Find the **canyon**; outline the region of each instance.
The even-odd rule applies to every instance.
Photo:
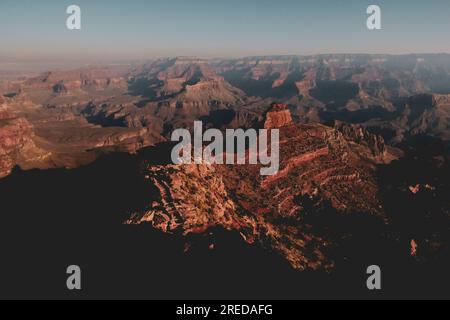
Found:
[[[366,267],[375,263],[381,265],[390,284],[384,292],[388,297],[420,296],[425,292],[443,293],[449,265],[450,192],[449,137],[450,55],[346,55],[249,57],[240,59],[206,59],[182,57],[50,71],[37,75],[30,71],[20,78],[0,81],[0,185],[2,221],[0,234],[6,275],[20,271],[25,281],[4,282],[4,288],[28,293],[31,288],[48,288],[53,293],[60,293],[59,278],[53,282],[55,267],[84,262],[95,281],[85,292],[97,297],[117,274],[126,274],[126,281],[118,280],[106,295],[115,297],[134,291],[138,297],[174,297],[174,287],[180,297],[219,298],[232,297],[340,297],[347,295],[369,296],[359,277]],[[270,177],[259,174],[263,164],[224,165],[220,164],[174,164],[170,156],[174,146],[170,135],[177,129],[193,135],[196,122],[202,123],[202,134],[212,129],[225,135],[228,130],[279,130],[279,171]],[[20,266],[36,265],[42,277],[36,277]]]
[[[446,55],[341,55],[251,57],[240,59],[203,59],[192,57],[167,58],[138,63],[84,67],[72,70],[46,72],[40,75],[0,82],[0,178],[5,179],[20,172],[34,169],[45,170],[61,168],[76,170],[93,165],[105,157],[117,155],[131,155],[141,158],[141,175],[152,194],[146,200],[147,205],[126,212],[128,225],[148,225],[155,230],[188,240],[194,235],[205,235],[219,228],[238,235],[247,244],[260,246],[276,253],[297,270],[333,270],[339,262],[330,252],[350,236],[345,232],[330,233],[319,215],[332,215],[333,219],[365,219],[389,228],[393,219],[381,196],[385,187],[379,177],[380,172],[408,159],[414,141],[424,136],[440,141],[443,145],[433,161],[447,161],[450,105],[450,57]],[[196,122],[202,124],[201,132],[213,129],[221,133],[231,130],[279,130],[280,169],[272,176],[260,176],[261,164],[230,166],[218,164],[179,165],[169,162],[155,164],[154,159],[139,156],[151,148],[160,157],[171,158],[166,149],[175,130],[180,129],[193,134]],[[435,185],[430,182],[409,181],[407,188],[417,185]]]
[[[4,176],[15,165],[26,168],[76,167],[93,161],[101,154],[112,152],[131,152],[169,140],[171,132],[178,128],[193,129],[194,120],[202,120],[205,128],[230,129],[258,127],[263,123],[267,108],[274,100],[286,106],[289,112],[281,113],[273,122],[289,122],[291,118],[301,124],[339,122],[355,125],[382,138],[389,145],[395,146],[416,135],[427,134],[449,141],[450,75],[447,62],[450,58],[445,55],[410,55],[400,56],[378,55],[341,55],[251,57],[232,60],[208,60],[192,57],[169,58],[137,63],[85,67],[73,70],[46,72],[38,76],[1,82],[2,108],[14,117],[29,122],[28,137],[36,146],[36,152],[47,155],[25,164],[16,157],[6,156],[2,168]],[[379,142],[372,136],[360,137],[356,142],[367,139],[375,150]],[[12,153],[5,144],[3,154]],[[3,131],[12,129],[1,126]],[[22,149],[19,142],[16,149]]]

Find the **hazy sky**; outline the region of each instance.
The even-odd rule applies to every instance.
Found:
[[[0,0],[0,61],[82,60],[93,59],[101,61],[116,59],[138,59],[164,56],[193,55],[205,57],[222,57],[271,54],[303,54],[347,52],[352,53],[403,53],[450,52],[450,0],[310,0],[148,0]],[[382,31],[369,31],[366,27],[366,10],[369,4],[379,4],[382,9]],[[82,8],[82,31],[69,31],[66,27],[66,8],[73,3]]]

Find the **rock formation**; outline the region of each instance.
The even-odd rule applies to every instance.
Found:
[[[292,127],[294,123],[326,123],[336,120],[336,132],[340,132],[355,151],[373,164],[389,162],[398,155],[389,145],[403,142],[416,135],[427,134],[449,141],[450,98],[450,73],[447,69],[437,72],[448,57],[425,56],[419,64],[409,56],[392,57],[383,55],[318,55],[320,56],[252,57],[234,60],[206,60],[190,57],[162,59],[134,65],[92,66],[69,71],[49,71],[36,77],[0,83],[1,105],[10,104],[10,111],[0,106],[0,118],[25,118],[34,129],[37,140],[44,141],[42,148],[56,156],[62,148],[71,167],[77,165],[80,152],[85,156],[85,151],[97,149],[134,152],[138,149],[167,139],[174,128],[191,128],[194,121],[200,119],[209,127],[226,128],[245,128],[254,127],[277,128]],[[273,100],[281,102],[267,113],[265,107]],[[396,63],[412,67],[395,68]],[[383,139],[369,132],[383,135]],[[55,161],[61,166],[63,161]]]
[[[370,153],[365,155],[361,153],[365,150],[361,150],[360,155],[373,160],[381,162],[389,162],[393,159],[389,153],[388,148],[382,136],[370,133],[361,125],[347,124],[343,122],[339,121],[334,121],[334,128],[343,134],[348,141],[357,145],[367,147],[364,149],[370,151]]]
[[[265,125],[267,129],[280,129],[280,171],[274,176],[263,177],[259,175],[259,165],[226,166],[222,165],[173,165],[147,166],[145,174],[150,184],[158,189],[158,194],[145,210],[131,214],[128,224],[139,224],[148,223],[161,231],[185,235],[208,232],[210,228],[219,226],[231,231],[239,232],[244,240],[249,243],[260,243],[271,248],[283,256],[297,269],[328,269],[334,265],[333,259],[325,254],[325,250],[331,239],[313,231],[304,221],[311,202],[329,204],[342,214],[357,212],[375,216],[384,219],[377,196],[377,188],[370,168],[355,150],[356,145],[370,154],[369,146],[373,143],[362,140],[369,135],[359,136],[359,142],[347,140],[341,132],[333,128],[321,125],[293,125],[287,106],[274,104],[267,113]]]
[[[47,156],[46,152],[37,147],[33,141],[34,133],[32,126],[26,119],[12,116],[5,112],[0,112],[0,178],[7,176],[15,166],[20,163],[25,166],[28,164]]]
[[[74,168],[93,161],[101,154],[105,152],[118,151],[133,153],[146,146],[162,141],[162,137],[154,133],[148,128],[103,127],[91,124],[84,118],[73,113],[67,108],[42,108],[30,101],[24,93],[12,98],[2,97],[0,108],[0,153],[1,161],[0,165],[1,177],[8,175],[13,167],[18,166],[25,170],[36,168],[44,169],[65,167],[66,168]]]
[[[67,90],[94,88],[103,89],[109,86],[117,87],[125,89],[127,87],[126,78],[129,71],[129,67],[91,67],[70,71],[47,72],[38,77],[32,78],[26,81],[23,85],[23,90],[32,89],[53,89],[56,87],[63,87]]]
[[[371,121],[369,124],[370,127],[380,128],[393,132],[392,143],[398,143],[416,135],[425,134],[443,139],[447,141],[450,140],[450,95],[426,94],[420,94],[409,97],[396,112],[392,119],[383,119]]]
[[[292,125],[293,123],[292,117],[287,105],[281,104],[273,104],[268,112],[267,112],[265,121],[264,128],[268,129],[275,128],[281,128],[287,126]]]

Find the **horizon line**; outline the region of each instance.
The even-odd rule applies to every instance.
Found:
[[[22,63],[44,63],[48,64],[77,63],[96,63],[103,59],[103,63],[126,62],[146,61],[168,59],[193,58],[204,60],[235,60],[251,58],[285,57],[303,57],[326,56],[343,56],[347,55],[362,56],[418,56],[423,55],[425,56],[450,55],[450,52],[421,52],[399,53],[378,53],[356,52],[350,52],[326,53],[322,53],[302,54],[289,53],[289,54],[257,54],[228,56],[217,56],[185,55],[160,55],[152,57],[137,57],[121,58],[105,59],[101,57],[95,58],[91,57],[85,58],[62,58],[60,59],[48,58],[48,60],[44,58],[20,58],[16,59],[12,58],[2,58],[0,65]]]

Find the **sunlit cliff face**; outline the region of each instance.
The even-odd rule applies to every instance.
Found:
[[[158,196],[142,211],[133,213],[126,224],[148,224],[164,232],[184,235],[208,233],[212,229],[218,227],[239,232],[244,240],[249,243],[261,242],[270,246],[289,261],[293,267],[301,270],[310,269],[332,268],[335,262],[323,252],[332,239],[314,231],[303,221],[312,204],[319,207],[321,203],[330,203],[333,209],[343,213],[360,212],[377,217],[383,222],[383,212],[380,208],[372,168],[366,161],[376,163],[384,156],[369,148],[370,143],[357,136],[347,138],[337,129],[317,124],[313,125],[297,125],[293,123],[287,105],[273,105],[266,114],[265,128],[271,129],[276,128],[280,130],[280,170],[277,174],[265,177],[259,175],[259,165],[234,166],[230,165],[185,165],[148,166],[145,172],[148,182],[158,190]]]

